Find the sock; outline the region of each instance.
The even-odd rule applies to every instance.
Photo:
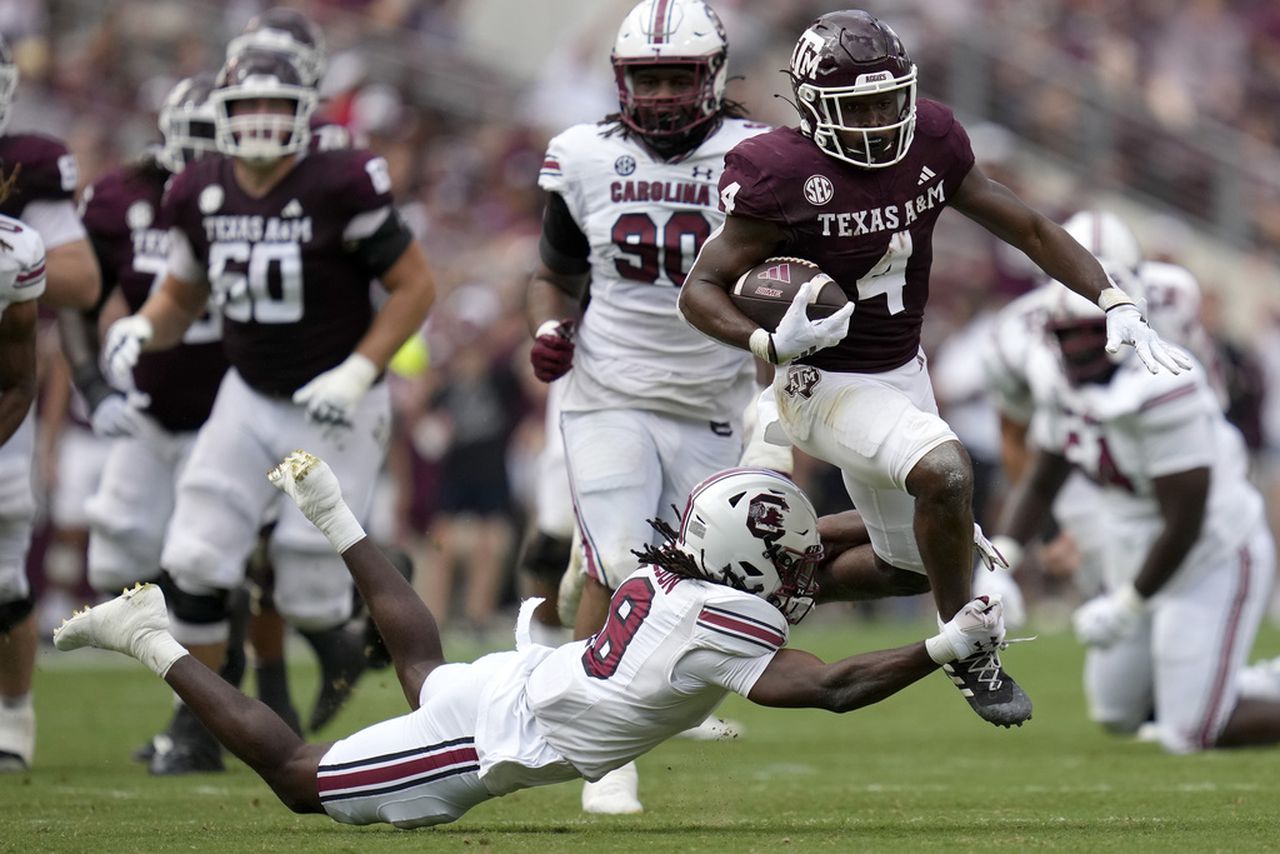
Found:
[[[301,734],[300,719],[291,699],[284,660],[255,664],[255,673],[258,698],[276,713],[296,733]]]
[[[168,632],[156,632],[135,640],[134,657],[159,677],[164,678],[169,670],[177,660],[189,654],[188,650],[174,639]]]

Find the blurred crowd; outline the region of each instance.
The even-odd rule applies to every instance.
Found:
[[[522,296],[536,257],[543,197],[535,182],[547,138],[572,122],[593,120],[616,108],[606,50],[627,3],[544,51],[538,75],[514,80],[497,55],[482,59],[465,44],[466,5],[460,0],[314,0],[296,4],[322,25],[331,52],[322,111],[387,159],[399,204],[427,251],[441,290],[420,348],[401,355],[391,379],[398,420],[374,533],[409,550],[418,564],[417,585],[435,611],[478,633],[494,628],[496,610],[515,593],[514,558],[533,499],[546,387],[531,376]],[[1273,261],[1280,255],[1280,169],[1273,168],[1280,139],[1280,6],[1260,0],[1105,3],[1098,0],[917,0],[865,4],[896,27],[922,69],[923,92],[954,103],[968,121],[981,166],[1046,212],[1066,215],[1098,186],[1126,186],[1181,213],[1185,228],[1203,228],[1227,162],[1253,176],[1240,190],[1251,250]],[[264,5],[253,0],[0,0],[0,30],[11,40],[24,77],[11,128],[49,131],[65,138],[79,161],[83,186],[156,139],[155,110],[175,80],[219,65],[221,45]],[[927,338],[942,412],[969,447],[982,480],[978,518],[987,518],[1001,494],[996,416],[984,395],[976,350],[995,309],[1035,284],[1029,260],[949,213],[939,225]],[[46,338],[41,468],[51,518],[31,557],[43,586],[80,596],[83,513],[58,504],[58,491],[94,473],[59,470],[60,443],[93,440],[72,414],[55,343]],[[764,121],[790,121],[781,69],[802,26],[829,3],[714,2],[729,26],[733,96]],[[1262,461],[1270,449],[1280,455],[1280,324],[1252,340],[1235,340],[1224,326],[1211,271],[1197,270],[1205,289],[1206,324],[1219,341],[1232,389],[1232,414]],[[1064,197],[1039,196],[1021,152],[1029,145],[1062,155],[1089,180]],[[839,509],[844,493],[837,474],[803,460],[797,475],[824,511]],[[66,602],[47,601],[50,622],[64,615]],[[454,569],[470,584],[453,593]],[[1153,256],[1177,251],[1163,245],[1146,247]],[[1027,68],[1039,69],[1036,85],[1028,85]],[[457,594],[460,606],[440,607]]]

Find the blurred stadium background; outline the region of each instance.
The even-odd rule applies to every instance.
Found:
[[[477,537],[493,546],[508,578],[501,599],[472,610],[464,629],[478,635],[507,629],[503,609],[518,593],[513,559],[532,500],[544,388],[529,375],[522,297],[536,254],[542,199],[535,180],[546,139],[570,123],[596,120],[617,106],[608,54],[616,27],[632,0],[316,0],[294,3],[323,26],[330,51],[322,112],[361,135],[389,161],[399,202],[427,249],[443,291],[425,331],[431,367],[419,358],[394,379],[398,421],[376,534],[410,549],[422,580],[440,572],[443,522],[457,539],[463,563]],[[1268,0],[913,0],[862,4],[896,27],[922,71],[922,93],[950,102],[968,125],[981,165],[1039,207],[1059,217],[1087,205],[1110,207],[1130,219],[1149,256],[1176,260],[1197,274],[1205,291],[1205,319],[1231,369],[1232,413],[1257,456],[1257,477],[1272,495],[1270,456],[1280,447],[1280,6]],[[226,42],[264,3],[242,0],[0,0],[0,29],[14,46],[22,77],[10,129],[46,131],[66,139],[79,160],[82,186],[157,139],[155,109],[177,78],[218,67]],[[939,226],[927,338],[943,411],[992,479],[979,518],[988,518],[1000,494],[995,414],[984,399],[974,347],[992,311],[1034,283],[1027,260],[951,212]],[[785,64],[802,26],[831,3],[716,0],[729,32],[732,96],[764,122],[791,122]],[[31,557],[48,629],[83,595],[75,525],[50,533],[47,525]],[[41,472],[47,495],[85,473],[59,468],[60,448],[87,432],[68,415],[56,344],[46,336]],[[468,488],[510,490],[510,511],[490,520],[441,520],[435,496],[464,473]],[[825,509],[840,508],[839,478],[809,461],[797,473]],[[1042,605],[1069,594],[1069,583],[1049,583]]]

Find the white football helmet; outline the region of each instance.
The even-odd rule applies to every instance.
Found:
[[[226,59],[229,60],[248,50],[266,50],[287,55],[298,70],[303,85],[316,87],[326,69],[326,47],[322,30],[301,12],[287,7],[274,7],[254,16],[240,33],[228,43]]]
[[[268,163],[305,149],[310,139],[310,118],[318,100],[314,88],[303,85],[294,64],[282,54],[270,51],[247,50],[228,60],[219,73],[209,100],[214,108],[215,138],[217,148],[221,153],[252,162]],[[289,112],[263,111],[261,107],[264,101],[293,102]],[[240,101],[255,104],[260,109],[237,111],[236,106]]]
[[[682,518],[676,546],[694,560],[703,577],[758,596],[777,608],[791,624],[799,623],[813,606],[817,588],[814,576],[824,554],[817,528],[817,514],[811,502],[792,480],[771,470],[752,468],[738,468],[721,471],[704,480],[692,489]]]
[[[210,152],[216,152],[214,108],[210,102],[210,95],[214,85],[213,75],[204,73],[179,81],[167,96],[159,112],[158,123],[163,139],[163,145],[156,158],[168,171],[176,174],[182,171],[188,163]]]
[[[1120,217],[1108,211],[1086,209],[1076,213],[1063,224],[1063,228],[1079,243],[1111,270],[1120,269],[1132,272],[1137,270],[1144,258],[1135,234]]]
[[[619,28],[611,58],[615,73],[623,123],[634,132],[645,138],[668,138],[681,136],[718,115],[723,104],[727,79],[727,42],[723,25],[714,11],[703,0],[644,0],[629,12]],[[636,69],[657,65],[691,65],[698,76],[697,92],[682,98],[639,97],[634,90],[632,75]]]
[[[0,35],[0,134],[4,133],[9,117],[9,108],[15,98],[19,79],[19,71],[7,41]]]

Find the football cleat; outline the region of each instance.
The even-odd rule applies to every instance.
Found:
[[[34,758],[35,746],[35,714],[33,706],[29,702],[20,707],[11,709],[0,706],[0,773],[22,773],[29,769]]]
[[[736,739],[744,736],[744,728],[739,722],[714,716],[708,717],[699,725],[677,733],[675,737],[696,741],[720,741]]]
[[[96,606],[83,608],[64,621],[53,633],[54,645],[58,650],[67,651],[88,647],[107,649],[138,657],[135,650],[140,639],[158,632],[168,632],[168,617],[164,596],[157,585],[149,583],[135,585],[114,599]]]
[[[185,742],[174,742],[168,750],[155,752],[148,764],[149,774],[157,776],[168,776],[198,773],[214,773],[226,771],[220,747],[215,740],[212,744]]]
[[[640,814],[644,809],[638,798],[638,773],[634,762],[629,762],[610,772],[595,783],[584,781],[582,796],[582,808],[584,812],[595,814],[614,815]]]
[[[965,660],[945,664],[942,668],[977,714],[985,720],[995,725],[1004,727],[1019,726],[1032,717],[1032,703],[1025,691],[1003,670],[998,651],[976,654]]]

